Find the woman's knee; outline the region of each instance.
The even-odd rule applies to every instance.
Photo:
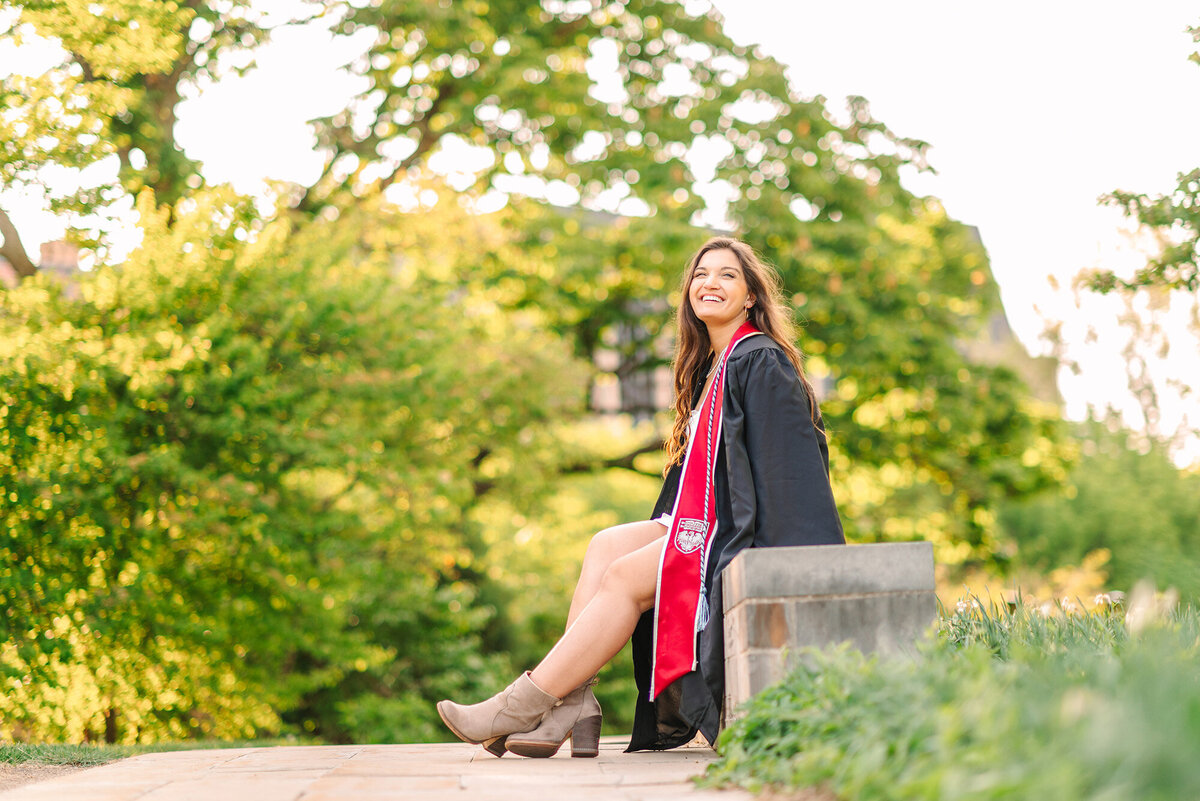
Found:
[[[585,556],[586,561],[598,561],[606,565],[610,564],[625,553],[621,551],[619,533],[614,526],[595,533],[589,542]]]
[[[600,591],[626,597],[636,602],[643,611],[653,606],[657,581],[657,559],[648,558],[652,555],[644,548],[616,559],[608,566],[601,579]]]
[[[607,565],[622,557],[633,553],[661,535],[664,529],[660,524],[650,521],[644,521],[637,523],[627,523],[607,528],[593,535],[588,546],[585,559],[597,560]]]

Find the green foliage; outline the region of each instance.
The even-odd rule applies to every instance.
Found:
[[[220,2],[180,2],[173,0],[26,0],[0,3],[0,39],[20,44],[34,40],[58,46],[58,60],[40,73],[5,75],[0,95],[0,184],[34,185],[46,190],[53,210],[83,215],[99,212],[149,186],[160,201],[171,205],[203,184],[199,163],[187,157],[175,142],[176,107],[189,90],[226,75],[243,73],[254,64],[245,55],[267,40],[273,27],[301,20],[270,18],[252,0],[224,0]],[[90,175],[74,190],[53,193],[44,180],[44,167],[83,168],[115,155],[120,163],[116,181],[92,181]],[[305,0],[296,9],[318,10],[317,0]]]
[[[896,165],[921,157],[923,143],[897,138],[860,108],[862,122],[842,129],[827,118],[822,99],[802,99],[789,87],[781,64],[757,50],[736,45],[725,34],[716,10],[693,15],[680,3],[658,0],[589,4],[527,0],[494,0],[490,2],[355,4],[337,28],[346,35],[368,27],[381,32],[366,57],[350,68],[364,77],[366,86],[350,109],[317,122],[318,141],[329,152],[326,172],[305,197],[305,206],[328,201],[340,206],[373,182],[391,183],[451,137],[494,150],[494,160],[479,176],[478,190],[486,190],[500,176],[524,175],[561,183],[577,192],[584,206],[595,208],[605,190],[644,202],[661,215],[686,222],[705,202],[689,190],[694,177],[683,155],[698,137],[715,137],[733,150],[722,164],[754,182],[797,180],[797,189],[824,206],[822,190],[859,160],[858,147],[890,145],[897,155],[879,160],[878,168],[894,179]],[[778,126],[790,130],[793,167],[782,172],[753,171],[763,154],[756,127],[740,118],[779,117]],[[802,158],[812,153],[814,170]]]
[[[29,281],[4,302],[3,390],[12,402],[3,504],[19,533],[1,565],[13,642],[0,660],[21,684],[0,711],[12,731],[99,737],[106,710],[123,703],[122,740],[216,732],[229,736],[293,725],[332,739],[386,740],[443,738],[428,701],[495,690],[516,664],[529,665],[557,635],[587,536],[606,525],[646,516],[657,485],[645,454],[658,438],[647,426],[609,437],[574,426],[586,379],[578,363],[615,351],[614,375],[626,379],[665,361],[680,268],[714,222],[694,184],[715,178],[732,225],[778,267],[799,314],[810,373],[825,390],[834,480],[849,535],[858,539],[933,539],[942,563],[991,558],[996,503],[1061,481],[1064,459],[1053,409],[1037,408],[1011,370],[972,362],[964,346],[999,305],[984,253],[971,230],[899,186],[899,169],[924,166],[924,143],[894,136],[857,97],[840,123],[818,98],[799,97],[778,61],[728,40],[715,10],[693,17],[681,3],[647,0],[591,8],[561,2],[313,3],[340,12],[339,33],[376,29],[370,53],[353,67],[369,84],[350,109],[315,123],[327,168],[312,187],[296,188],[299,228],[261,223],[245,203],[208,196],[177,202],[203,179],[173,140],[180,90],[220,75],[268,35],[266,20],[249,2],[108,3],[100,16],[77,1],[25,4],[10,34],[61,40],[62,63],[11,85],[0,120],[10,181],[36,182],[41,165],[83,166],[116,154],[120,181],[55,200],[60,209],[93,212],[147,185],[169,202],[165,214],[141,207],[149,228],[141,253],[84,281],[82,303],[67,302],[48,281]],[[411,217],[387,211],[372,190],[425,175],[429,156],[454,140],[492,148],[494,159],[469,189]],[[460,211],[493,187],[514,193],[506,213],[466,220]],[[694,175],[684,155],[706,139],[720,150],[713,175]],[[519,197],[549,188],[578,194],[571,212]],[[604,99],[585,62],[592,56],[617,79],[616,94]],[[240,685],[244,708],[214,713],[216,701]],[[164,713],[164,692],[176,684],[187,689]]]
[[[978,338],[1000,305],[985,254],[967,227],[947,217],[935,201],[919,201],[911,215],[898,209],[834,225],[814,225],[812,252],[780,256],[780,264],[803,302],[804,342],[813,372],[833,388],[822,406],[831,432],[831,469],[839,481],[848,534],[857,539],[927,539],[935,543],[942,564],[993,558],[995,538],[992,511],[1001,498],[1030,494],[1062,480],[1064,459],[1057,409],[1035,402],[1012,368],[971,359],[964,344]]]
[[[976,597],[960,600],[952,614],[943,613],[939,620],[938,637],[945,645],[960,649],[980,646],[1002,661],[1011,661],[1034,652],[1063,653],[1070,651],[1096,654],[1106,652],[1127,642],[1128,634],[1124,618],[1118,613],[1123,607],[1103,598],[1092,613],[1082,614],[1077,602],[1069,600],[1032,606],[1025,597],[1016,598],[1012,604],[1001,605],[992,600],[985,603]]]
[[[247,201],[212,193],[168,211],[141,199],[144,245],[123,265],[84,278],[76,302],[41,275],[2,297],[0,349],[0,476],[6,537],[0,545],[0,591],[4,596],[1,719],[5,736],[70,741],[99,737],[125,742],[198,736],[236,737],[280,730],[280,717],[327,737],[373,737],[356,705],[363,694],[392,698],[391,738],[427,736],[435,698],[489,689],[508,672],[503,661],[481,655],[478,638],[493,611],[474,604],[474,590],[457,573],[470,556],[468,512],[484,493],[536,479],[542,452],[554,453],[544,425],[577,409],[579,373],[564,348],[542,334],[535,318],[505,312],[459,280],[471,251],[446,244],[472,235],[483,224],[458,217],[409,218],[385,213],[290,232],[284,222],[262,227]]]
[[[1146,287],[1160,287],[1194,292],[1200,289],[1200,180],[1200,167],[1178,175],[1176,188],[1167,194],[1153,196],[1143,193],[1116,191],[1102,198],[1106,204],[1119,207],[1125,215],[1158,234],[1162,250],[1128,279],[1120,278],[1110,271],[1099,271],[1088,278],[1089,287],[1104,294],[1114,290],[1131,291]]]
[[[1105,294],[1113,290],[1130,291],[1147,287],[1159,287],[1194,292],[1200,288],[1200,177],[1200,167],[1178,175],[1176,188],[1168,194],[1153,196],[1143,193],[1116,191],[1103,197],[1103,202],[1121,209],[1125,215],[1158,235],[1162,250],[1128,280],[1120,278],[1110,271],[1100,271],[1090,276],[1087,283],[1093,289]],[[1195,42],[1200,42],[1200,26],[1187,28]],[[1188,59],[1200,65],[1200,52],[1193,52]]]
[[[1076,428],[1081,444],[1079,460],[1063,490],[999,507],[999,523],[1004,535],[1017,544],[1017,564],[1043,572],[1062,565],[1081,563],[1088,553],[1105,548],[1111,555],[1108,567],[1110,587],[1128,591],[1138,579],[1150,578],[1162,586],[1174,586],[1188,599],[1200,598],[1200,570],[1194,556],[1200,546],[1200,475],[1179,470],[1170,460],[1166,446],[1154,440],[1134,444],[1131,432],[1117,427],[1115,419],[1105,422],[1091,421]]]
[[[775,262],[798,313],[807,369],[825,395],[821,406],[830,432],[832,477],[848,536],[861,541],[926,539],[935,543],[939,562],[951,564],[995,558],[995,509],[1001,500],[1036,493],[1065,480],[1068,455],[1057,408],[1036,401],[1012,369],[971,359],[966,344],[983,335],[984,325],[1001,307],[984,251],[965,226],[948,218],[934,201],[912,201],[911,208],[862,206],[839,222],[802,222],[785,210],[771,217],[751,203],[746,209],[748,238]],[[576,353],[594,358],[603,351],[616,351],[620,359],[611,371],[621,377],[666,362],[679,278],[687,257],[702,240],[686,222],[661,214],[651,218],[583,219],[524,204],[517,207],[513,223],[526,258],[488,261],[497,290],[516,306],[549,309],[554,327],[574,341]],[[773,186],[762,188],[763,197],[781,192]]]
[[[951,633],[975,627],[974,637],[946,636],[925,645],[917,659],[869,659],[845,647],[806,652],[804,667],[748,703],[744,716],[721,735],[721,759],[707,773],[708,784],[734,783],[757,790],[771,785],[789,789],[820,788],[824,797],[843,799],[996,799],[1007,798],[1104,799],[1114,798],[1177,799],[1200,794],[1200,772],[1194,758],[1194,744],[1200,736],[1200,679],[1195,670],[1200,619],[1191,609],[1133,637],[1125,634],[1119,617],[1108,611],[1083,619],[1073,616],[1044,619],[1025,608],[1016,612],[959,612],[942,626]]]
[[[80,744],[41,744],[19,743],[0,745],[0,764],[10,764],[33,763],[45,765],[70,765],[90,767],[103,764],[138,754],[176,750],[259,747],[282,745],[306,745],[306,741],[291,738],[287,739],[233,740],[192,740],[184,742],[166,742],[150,744],[110,745]]]
[[[337,33],[379,32],[365,57],[350,66],[366,83],[350,108],[314,123],[327,168],[313,186],[296,189],[297,207],[311,215],[351,209],[373,190],[426,173],[429,157],[451,142],[487,147],[494,156],[469,187],[456,181],[468,206],[491,188],[513,193],[514,213],[504,216],[512,247],[480,252],[477,277],[490,297],[510,308],[532,309],[590,362],[602,348],[618,354],[614,374],[625,379],[666,359],[678,272],[699,240],[694,226],[718,224],[719,209],[706,210],[696,184],[715,180],[729,223],[779,267],[805,327],[802,343],[813,375],[829,392],[826,410],[847,530],[854,539],[932,539],[942,562],[986,561],[994,553],[994,507],[1001,498],[1025,495],[1062,481],[1064,455],[1058,446],[1057,411],[1030,404],[1027,390],[1008,369],[972,362],[962,346],[999,307],[985,255],[969,229],[948,217],[936,202],[912,197],[898,183],[901,167],[924,168],[924,143],[899,137],[872,116],[865,98],[853,98],[845,122],[834,118],[822,97],[801,97],[777,60],[730,41],[715,10],[693,15],[680,3],[648,0],[583,8],[573,3],[500,0],[495,2],[323,4],[338,12]],[[64,36],[128,66],[130,86],[113,79],[126,100],[96,112],[112,132],[92,144],[115,142],[127,191],[149,184],[168,200],[199,179],[194,166],[181,164],[170,126],[180,87],[215,74],[213,63],[264,40],[266,24],[243,3],[164,4],[147,20],[163,32],[153,56],[171,63],[168,81],[158,65],[116,59],[142,35],[117,23],[137,5],[129,0],[93,25],[64,35],[66,9],[29,10],[23,25],[47,37]],[[558,189],[579,208],[573,214],[519,197]],[[707,142],[714,154],[713,174],[694,174],[685,155]],[[87,56],[68,46],[59,74],[86,73]],[[140,149],[148,164],[140,173],[128,161],[127,148]],[[598,209],[645,216],[606,218]]]
[[[0,36],[20,43],[41,34],[55,38],[64,50],[63,61],[42,75],[6,75],[0,100],[0,153],[0,175],[4,184],[37,182],[37,172],[50,162],[66,167],[84,167],[115,151],[111,137],[105,135],[117,117],[127,114],[136,101],[131,76],[169,70],[174,50],[181,44],[177,29],[192,15],[174,3],[136,1],[113,4],[112,16],[90,14],[84,0],[61,2],[22,2],[16,20]],[[3,3],[3,10],[11,13],[13,4]]]

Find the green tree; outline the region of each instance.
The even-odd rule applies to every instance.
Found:
[[[823,97],[801,97],[777,61],[728,39],[715,10],[693,15],[677,3],[653,0],[619,3],[545,3],[528,0],[414,4],[388,0],[377,4],[326,3],[340,35],[375,32],[369,51],[351,67],[367,85],[344,112],[314,122],[327,167],[312,187],[295,187],[295,208],[308,215],[336,215],[390,184],[429,175],[430,158],[445,146],[475,145],[492,151],[491,164],[475,175],[451,178],[469,206],[494,190],[509,194],[516,213],[504,218],[517,244],[516,259],[482,253],[477,267],[496,299],[517,309],[537,309],[592,362],[602,348],[618,352],[613,375],[626,380],[663,362],[669,352],[669,306],[680,265],[697,240],[695,224],[729,223],[779,266],[805,323],[803,341],[814,373],[831,391],[828,408],[839,474],[858,473],[849,506],[851,527],[858,538],[940,535],[945,559],[985,558],[989,552],[994,501],[1052,484],[1063,475],[1052,410],[1036,408],[1012,372],[969,362],[959,346],[998,305],[985,254],[968,230],[932,201],[913,197],[899,184],[901,168],[924,168],[924,143],[897,136],[872,116],[866,100],[853,97],[844,122],[829,112]],[[647,440],[628,453],[592,464],[630,464],[658,443]],[[177,52],[173,63],[185,80],[197,67]],[[539,200],[546,192],[576,206],[568,212]],[[703,195],[712,190],[729,202],[710,207]],[[238,16],[200,3],[193,12]],[[709,162],[691,157],[709,147]]]
[[[1104,294],[1115,293],[1122,307],[1118,319],[1128,336],[1122,349],[1127,383],[1142,415],[1142,438],[1178,457],[1200,434],[1188,413],[1171,423],[1172,411],[1185,408],[1196,390],[1194,377],[1189,374],[1162,374],[1169,354],[1175,361],[1180,348],[1196,349],[1200,335],[1200,208],[1200,167],[1178,175],[1176,189],[1160,196],[1119,190],[1101,198],[1102,203],[1119,207],[1126,217],[1138,222],[1139,233],[1149,238],[1153,251],[1145,264],[1126,279],[1109,270],[1082,270],[1076,277],[1076,285]],[[1176,320],[1185,319],[1186,334],[1177,337],[1178,327],[1165,325],[1173,314]],[[1200,26],[1187,28],[1193,40],[1200,43]],[[1200,52],[1193,52],[1188,59],[1200,66]]]
[[[492,188],[497,177],[519,175],[570,186],[584,206],[599,203],[604,192],[642,201],[652,210],[684,221],[704,208],[704,200],[690,190],[695,177],[686,155],[699,138],[714,138],[730,151],[722,162],[728,178],[740,173],[747,186],[790,178],[796,189],[830,212],[850,202],[845,192],[830,192],[831,182],[860,163],[893,177],[899,164],[922,161],[924,143],[895,137],[859,103],[854,125],[838,126],[829,119],[822,98],[801,99],[789,85],[781,65],[756,49],[736,45],[723,33],[721,17],[712,10],[693,16],[679,3],[652,0],[612,3],[544,3],[527,0],[414,4],[389,0],[351,9],[337,29],[347,35],[365,28],[377,32],[376,42],[352,70],[367,79],[365,88],[347,111],[316,122],[319,140],[328,155],[325,173],[305,195],[302,207],[341,200],[370,186],[388,185],[424,163],[440,144],[452,139],[492,149],[494,157],[473,185],[480,190]],[[744,121],[759,117],[788,130],[794,165],[776,176],[755,169],[765,153],[758,127]],[[880,157],[878,148],[892,149],[896,155]]]
[[[1111,271],[1099,271],[1090,277],[1089,283],[1092,289],[1105,293],[1115,290],[1131,291],[1143,287],[1162,287],[1168,289],[1184,289],[1190,292],[1200,289],[1200,209],[1200,168],[1179,174],[1177,186],[1171,193],[1154,196],[1143,193],[1116,191],[1102,198],[1103,202],[1121,208],[1125,215],[1156,234],[1161,242],[1161,252],[1152,258],[1129,279],[1120,278]],[[1200,26],[1187,28],[1194,41],[1200,42]],[[1188,59],[1200,66],[1200,52],[1193,52]]]
[[[1174,586],[1191,599],[1200,598],[1200,572],[1194,556],[1200,544],[1200,474],[1179,470],[1171,461],[1167,444],[1123,429],[1114,414],[1104,421],[1092,420],[1075,428],[1081,442],[1081,455],[1062,490],[1002,506],[999,515],[1001,529],[1018,545],[1017,562],[1040,571],[1081,563],[1087,554],[1104,548],[1112,554],[1106,567],[1112,587],[1128,591],[1137,580],[1150,577],[1161,586]]]
[[[300,207],[337,204],[423,168],[440,143],[456,140],[492,149],[494,157],[466,191],[475,197],[497,186],[557,187],[582,208],[568,214],[544,203],[514,200],[513,222],[524,259],[484,261],[498,293],[515,306],[550,310],[556,328],[573,339],[578,354],[594,361],[600,349],[618,351],[614,374],[621,379],[662,364],[670,351],[663,346],[680,267],[697,242],[694,224],[713,218],[700,192],[711,178],[729,197],[726,220],[778,265],[806,323],[803,337],[814,371],[836,390],[827,407],[842,474],[854,468],[872,488],[851,512],[852,529],[859,538],[933,536],[947,544],[941,556],[958,560],[989,556],[995,501],[1051,485],[1064,476],[1053,409],[1038,408],[1012,371],[968,362],[960,347],[1000,305],[984,252],[965,227],[947,217],[936,202],[912,197],[898,182],[902,166],[924,167],[924,143],[898,137],[873,117],[864,98],[852,98],[848,122],[835,121],[822,98],[799,97],[778,61],[728,40],[714,11],[693,18],[675,3],[543,4],[512,2],[413,5],[384,2],[348,14],[342,32],[369,26],[381,34],[356,69],[368,80],[362,94],[347,112],[317,122],[318,137],[328,153],[326,174],[305,192]],[[697,174],[687,155],[708,142],[717,155],[711,174]],[[616,201],[621,218],[596,214]],[[601,87],[594,78],[611,73],[616,87]],[[653,441],[617,460],[627,464]]]
[[[621,437],[581,436],[571,417],[583,395],[578,363],[617,353],[609,372],[627,383],[667,359],[679,270],[706,225],[731,225],[779,267],[800,314],[810,371],[825,390],[835,478],[850,534],[859,539],[928,537],[946,562],[990,557],[996,502],[1053,484],[1063,473],[1053,409],[1037,408],[1011,371],[969,362],[961,345],[999,305],[985,255],[969,229],[899,184],[901,168],[924,168],[924,143],[896,136],[856,97],[840,121],[819,97],[801,97],[776,61],[727,39],[715,11],[692,15],[673,2],[312,3],[337,19],[338,33],[374,32],[374,43],[354,68],[369,86],[344,112],[314,123],[327,166],[313,186],[290,188],[292,212],[264,228],[243,203],[207,201],[193,214],[187,194],[203,177],[173,141],[178,91],[264,39],[268,24],[245,3],[107,3],[103,20],[75,31],[61,4],[28,4],[13,31],[63,40],[64,63],[22,85],[73,102],[39,120],[16,93],[6,94],[3,121],[21,139],[26,183],[46,163],[81,166],[115,154],[122,165],[118,182],[100,192],[60,199],[60,209],[95,212],[149,185],[168,203],[155,219],[142,255],[85,283],[97,287],[127,273],[143,290],[75,308],[38,280],[15,293],[13,325],[45,350],[38,377],[76,360],[121,379],[154,355],[165,378],[146,383],[134,409],[106,383],[85,394],[68,383],[57,432],[86,394],[93,414],[62,442],[133,428],[94,460],[126,473],[96,472],[85,497],[108,511],[95,530],[124,532],[163,496],[121,493],[134,476],[155,491],[180,470],[212,493],[176,512],[205,543],[227,528],[237,543],[278,527],[277,537],[239,562],[215,544],[203,598],[224,598],[233,611],[204,606],[199,621],[235,613],[262,632],[263,654],[238,657],[260,677],[266,704],[237,714],[228,732],[272,725],[278,714],[330,737],[434,737],[428,700],[480,682],[483,653],[536,654],[561,624],[542,611],[569,586],[568,556],[586,540],[581,521],[601,523],[609,513],[580,512],[602,498],[609,467],[656,475],[660,437],[642,426]],[[487,147],[492,163],[474,176],[450,176],[456,191],[417,215],[399,215],[378,200],[381,189],[430,177],[430,160],[442,147]],[[41,659],[48,640],[27,625],[45,611],[29,602],[11,615],[25,650],[6,658],[14,676]],[[505,565],[506,537],[527,528],[534,539],[520,555],[553,575],[532,601],[523,588],[530,572]],[[156,337],[176,330],[221,349],[185,358]],[[220,400],[176,415],[185,376]],[[493,190],[509,196],[507,212],[465,219],[456,202],[478,210]],[[34,420],[41,378],[11,390]],[[216,576],[249,574],[247,607]],[[126,694],[159,698],[131,665]],[[106,620],[89,594],[77,599],[84,621]],[[13,501],[12,515],[31,514],[40,486]],[[630,503],[647,481],[612,479]],[[479,383],[463,381],[463,365],[490,366]],[[59,682],[80,661],[68,655],[52,666]],[[138,575],[157,575],[158,550],[148,551]],[[95,109],[95,119],[79,128],[69,108]],[[86,331],[56,345],[42,332]],[[148,53],[137,46],[146,28],[159,32]],[[139,641],[132,610],[121,641]],[[133,356],[102,370],[119,352],[124,337]],[[104,709],[95,705],[82,717],[99,727]],[[163,648],[194,642],[171,630]],[[22,566],[20,586],[41,587]],[[127,461],[162,449],[161,461]],[[61,538],[61,522],[36,529]],[[33,438],[26,420],[11,436]],[[120,572],[96,581],[120,587]]]
[[[1107,204],[1120,207],[1125,215],[1156,234],[1162,249],[1130,278],[1121,278],[1111,271],[1100,271],[1091,276],[1088,282],[1091,288],[1102,293],[1118,290],[1131,291],[1146,287],[1160,287],[1195,292],[1200,288],[1200,168],[1179,174],[1177,186],[1171,193],[1153,196],[1143,193],[1117,191],[1102,198]]]
[[[481,652],[480,635],[494,612],[474,601],[475,590],[460,574],[472,561],[471,509],[485,493],[518,484],[528,496],[555,452],[547,424],[578,410],[578,369],[565,347],[545,335],[533,315],[507,312],[460,280],[471,251],[445,242],[487,242],[485,222],[445,213],[427,219],[364,208],[362,222],[320,223],[292,236],[284,220],[263,227],[249,201],[214,193],[156,211],[147,193],[140,202],[145,241],[126,263],[83,278],[77,302],[40,275],[1,297],[0,510],[7,534],[0,551],[4,736],[74,740],[93,737],[130,741],[203,735],[228,737],[280,730],[281,718],[327,737],[372,738],[381,708],[395,731],[415,740],[436,737],[432,701],[447,694],[479,692],[508,672]]]
[[[103,0],[25,0],[0,3],[0,41],[18,45],[32,40],[58,45],[59,60],[38,74],[5,74],[0,92],[0,187],[35,187],[44,192],[52,209],[83,223],[88,215],[103,215],[147,186],[168,207],[204,183],[199,163],[186,156],[175,140],[176,109],[187,91],[229,74],[240,74],[253,67],[252,51],[269,39],[272,29],[306,21],[323,10],[318,0],[298,4],[299,16],[273,19],[253,0]],[[115,180],[84,181],[78,188],[58,190],[45,183],[45,167],[84,168],[115,156],[118,163]],[[10,218],[0,208],[0,233],[4,238],[2,254],[22,276],[32,275],[35,269]],[[83,237],[91,245],[103,240]]]

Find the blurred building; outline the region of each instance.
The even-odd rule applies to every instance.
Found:
[[[1032,356],[1019,341],[1009,324],[1002,306],[989,319],[987,324],[975,339],[959,342],[959,349],[972,363],[1007,367],[1017,374],[1028,386],[1033,397],[1041,401],[1061,407],[1062,398],[1057,382],[1059,360],[1052,356]]]
[[[998,286],[989,268],[980,290],[993,301],[995,310],[974,338],[957,342],[958,350],[972,363],[998,367],[1006,367],[1015,373],[1025,382],[1034,398],[1062,408],[1062,397],[1056,380],[1060,364],[1057,358],[1050,356],[1032,356],[1012,331],[1005,312]],[[979,230],[974,226],[967,226],[977,243],[983,247]]]
[[[672,408],[674,396],[672,379],[669,364],[673,354],[673,338],[665,336],[647,344],[647,334],[633,325],[623,324],[613,327],[607,334],[606,347],[598,348],[595,354],[595,366],[602,371],[594,381],[591,394],[591,406],[594,411],[604,414],[630,413],[637,421],[651,419],[656,413]],[[672,314],[664,298],[655,305],[662,308],[638,310],[643,311],[658,311],[665,315]],[[650,368],[638,368],[646,364],[652,364]]]
[[[77,285],[79,272],[79,249],[76,245],[60,240],[41,244],[38,266],[40,271],[52,276],[64,284],[68,297],[78,297]],[[0,256],[0,283],[9,288],[16,287],[20,280],[19,276],[6,259]]]

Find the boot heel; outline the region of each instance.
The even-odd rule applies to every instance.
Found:
[[[506,737],[502,736],[487,741],[483,743],[484,749],[490,753],[497,757],[503,757],[506,751]]]
[[[598,756],[598,744],[602,720],[602,716],[598,715],[579,719],[574,726],[571,733],[571,755],[575,758],[593,758]]]

